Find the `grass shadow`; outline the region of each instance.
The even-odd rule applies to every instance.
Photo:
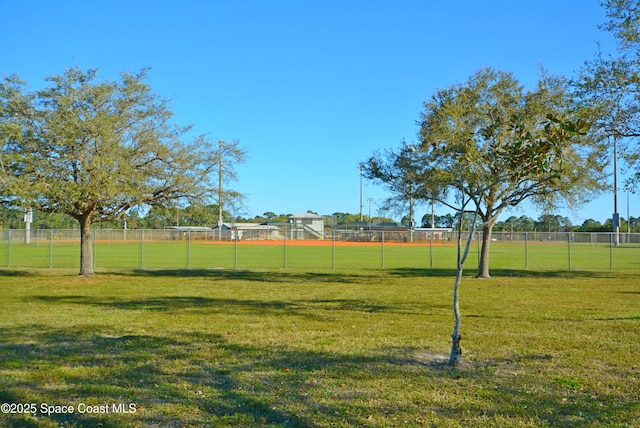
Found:
[[[275,311],[293,311],[300,307],[294,303],[278,301],[247,300],[224,298],[207,298],[199,296],[163,296],[138,300],[96,299],[95,297],[78,295],[67,295],[63,296],[32,296],[24,301],[38,301],[55,304],[59,303],[105,307],[120,310],[141,310],[159,312],[192,311],[213,312],[223,310],[231,313],[252,312],[264,315],[271,314]]]
[[[566,382],[537,383],[530,388],[516,379],[528,364],[541,370],[554,359],[547,355],[530,355],[512,359],[477,362],[458,368],[448,368],[437,354],[424,352],[414,347],[383,348],[367,353],[308,350],[280,344],[246,344],[217,334],[180,331],[172,335],[150,334],[121,334],[97,325],[60,329],[31,324],[27,330],[0,329],[0,367],[4,374],[0,384],[0,397],[15,402],[54,403],[77,406],[81,403],[134,403],[137,411],[132,414],[89,414],[85,413],[37,415],[35,420],[28,415],[0,415],[2,426],[43,426],[47,423],[77,427],[164,426],[282,426],[305,427],[328,426],[379,426],[394,425],[410,414],[415,420],[401,424],[418,425],[432,414],[453,422],[473,414],[506,418],[524,418],[550,426],[575,426],[607,424],[617,415],[633,410],[634,403],[620,403],[609,397],[593,398],[588,392],[572,391],[570,402],[566,402]],[[464,390],[479,384],[488,385],[482,392],[485,399],[430,401],[428,397],[447,385]],[[406,399],[401,399],[400,391],[416,388],[410,385],[421,385]]]
[[[0,276],[5,277],[27,277],[38,276],[38,272],[36,271],[18,270],[7,268],[0,268]]]
[[[37,295],[23,299],[24,303],[35,302],[43,302],[49,304],[67,304],[83,306],[94,306],[113,310],[144,311],[164,313],[176,313],[183,312],[204,314],[223,313],[231,315],[248,314],[263,316],[294,316],[321,321],[336,317],[335,312],[376,313],[423,314],[442,309],[442,305],[409,303],[403,304],[382,304],[362,299],[347,299],[343,298],[327,299],[293,300],[289,301],[275,300],[259,300],[224,298],[209,298],[198,296],[161,296],[143,299],[119,299],[115,298],[99,299],[93,296],[75,295],[54,296],[42,295]]]
[[[268,282],[296,282],[300,283],[307,282],[311,283],[320,282],[357,283],[368,275],[339,272],[296,271],[288,270],[238,270],[216,269],[136,269],[134,270],[127,270],[109,271],[109,275],[131,277],[175,277],[179,278],[188,277],[195,277],[208,278],[218,280],[234,280]]]
[[[491,269],[490,273],[492,277],[509,277],[532,278],[627,278],[640,278],[640,272],[630,271],[602,271],[568,270],[541,271],[517,269]],[[422,277],[426,276],[443,277],[455,277],[456,273],[456,269],[433,269],[425,268],[423,269],[409,268],[388,269],[388,272],[393,275],[403,277]],[[475,278],[476,271],[472,269],[466,269],[464,272],[465,277]]]

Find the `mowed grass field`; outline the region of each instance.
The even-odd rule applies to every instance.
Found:
[[[94,264],[97,269],[279,269],[287,268],[302,269],[380,269],[423,268],[450,269],[455,268],[457,250],[455,245],[438,243],[432,245],[428,243],[364,243],[317,241],[241,241],[237,246],[232,242],[217,243],[208,241],[112,241],[98,240],[94,246]],[[510,242],[498,241],[491,244],[491,268],[501,270],[522,271],[589,270],[640,271],[640,245],[614,247],[604,244],[569,243],[565,242]],[[6,241],[0,241],[0,267],[15,268],[71,268],[79,266],[80,241],[39,241],[26,245],[18,241]],[[472,244],[467,268],[478,262],[479,245],[477,241]]]
[[[79,278],[76,270],[0,270],[0,402],[14,404],[0,412],[0,427],[214,427],[218,426],[377,427],[640,427],[640,272],[577,271],[511,272],[484,281],[465,276],[461,290],[462,330],[466,364],[453,370],[446,365],[453,326],[452,307],[453,271],[446,269],[238,269],[144,270],[102,271],[93,278]]]

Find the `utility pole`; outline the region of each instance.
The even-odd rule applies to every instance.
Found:
[[[363,220],[363,177],[362,170],[363,172],[363,168],[362,164],[359,168],[360,176],[360,222],[364,221]]]
[[[630,199],[629,190],[627,190],[627,232],[628,238],[631,232],[630,209]],[[629,239],[627,239],[627,243],[631,242],[629,240]]]
[[[219,160],[218,158],[219,166],[219,177],[218,200],[218,239],[221,240],[222,238],[222,234],[223,216],[222,211],[223,187],[222,189],[223,181],[223,146],[223,141],[219,141]]]
[[[431,227],[432,229],[435,228],[435,209],[434,207],[435,203],[433,199],[431,201],[431,209],[432,207],[431,214]]]
[[[612,220],[612,225],[615,232],[614,241],[615,247],[619,246],[620,216],[618,210],[618,179],[617,156],[617,137],[618,136],[614,135],[613,140],[613,146],[614,180],[614,212]]]

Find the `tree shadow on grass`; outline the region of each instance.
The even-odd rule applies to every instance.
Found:
[[[216,269],[152,269],[150,270],[142,269],[109,272],[109,274],[117,276],[134,277],[175,277],[179,278],[190,277],[195,277],[208,278],[216,280],[234,280],[268,282],[283,282],[306,283],[328,282],[347,283],[361,283],[363,278],[369,277],[365,274],[358,274],[335,272],[296,271],[274,270],[238,270]]]
[[[275,301],[248,300],[225,298],[209,298],[198,296],[162,296],[143,299],[128,300],[112,299],[99,299],[90,296],[76,295],[66,295],[64,296],[37,296],[29,297],[24,301],[40,301],[50,303],[57,303],[94,306],[122,310],[142,310],[156,312],[175,312],[182,311],[211,313],[223,311],[236,314],[241,313],[253,313],[266,316],[281,311],[293,312],[301,308],[293,302]]]
[[[37,272],[34,271],[18,270],[6,268],[0,268],[0,277],[25,277],[38,276]]]
[[[54,304],[67,304],[83,306],[95,306],[108,309],[157,312],[162,313],[174,313],[187,312],[191,314],[208,314],[221,313],[231,315],[249,314],[263,316],[295,316],[320,321],[336,318],[336,312],[416,314],[424,315],[441,309],[446,306],[426,303],[422,304],[411,303],[387,304],[360,299],[335,298],[331,299],[289,300],[290,301],[275,300],[219,298],[196,296],[162,296],[140,299],[96,298],[95,296],[71,295],[56,296],[41,295],[24,298],[25,303],[37,301]]]
[[[494,416],[539,422],[551,426],[574,426],[606,424],[633,408],[633,403],[619,401],[614,397],[592,397],[589,391],[573,391],[569,404],[563,401],[567,396],[564,385],[541,382],[535,378],[519,381],[529,363],[538,369],[549,361],[549,357],[486,362],[460,369],[446,369],[440,362],[412,347],[381,348],[367,353],[308,350],[283,343],[253,344],[234,342],[232,338],[213,333],[178,331],[168,334],[125,334],[97,325],[60,329],[38,324],[20,330],[0,329],[0,368],[3,374],[0,384],[0,399],[17,403],[43,403],[65,405],[134,403],[137,412],[128,414],[109,413],[99,414],[80,413],[43,415],[1,414],[0,422],[4,426],[47,426],[52,423],[80,427],[160,426],[164,427],[201,426],[293,426],[297,427],[340,426],[418,425],[437,415],[439,423],[458,423],[476,414],[479,419]],[[442,395],[442,390],[452,393],[458,389],[463,397],[453,400],[431,400]]]
[[[538,278],[640,278],[640,272],[628,271],[596,271],[574,270],[543,271],[510,269],[491,269],[491,276],[496,278],[505,277]],[[456,273],[456,269],[427,269],[400,268],[396,269],[389,269],[388,272],[393,275],[403,277],[426,277],[430,276],[437,277],[455,277]],[[475,270],[469,269],[465,271],[465,277],[475,278]]]

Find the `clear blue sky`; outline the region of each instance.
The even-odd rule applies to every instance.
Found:
[[[239,140],[249,154],[248,162],[238,167],[237,190],[247,194],[247,216],[266,212],[295,213],[311,210],[323,215],[338,212],[359,212],[360,187],[358,165],[375,150],[397,146],[403,140],[416,142],[417,124],[422,104],[435,90],[467,79],[477,69],[488,66],[512,72],[524,85],[533,85],[542,66],[551,73],[571,76],[587,60],[593,58],[599,41],[604,51],[614,50],[610,35],[598,29],[606,15],[598,0],[376,1],[198,1],[130,0],[90,1],[0,0],[1,33],[0,75],[17,74],[34,86],[40,85],[44,77],[61,73],[66,67],[99,68],[101,77],[112,79],[120,72],[152,67],[149,83],[154,91],[170,98],[177,123],[195,125],[195,133],[209,133],[214,139]],[[613,213],[613,196],[607,195],[575,212],[561,211],[579,225],[586,217],[603,221]],[[379,187],[364,181],[364,214],[369,212],[368,198],[373,198],[372,215],[385,195]],[[525,207],[512,213],[537,218],[540,211]],[[632,215],[638,215],[638,197],[631,199]],[[622,195],[620,212],[626,218],[626,196]],[[417,211],[418,219],[427,211],[426,207]]]

